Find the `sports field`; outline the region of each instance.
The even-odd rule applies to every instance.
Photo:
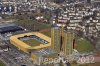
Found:
[[[93,50],[95,48],[93,46],[87,39],[83,38],[77,38],[76,41],[77,47],[76,48],[79,52],[84,53],[85,52],[89,52]]]
[[[5,66],[5,65],[1,60],[0,62],[0,66]]]
[[[38,45],[43,44],[39,41],[31,38],[27,40],[23,40],[23,42],[24,42],[30,46],[34,47],[35,46],[40,46]]]

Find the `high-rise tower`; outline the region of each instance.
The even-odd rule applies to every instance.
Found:
[[[65,56],[68,55],[72,54],[74,47],[73,48],[74,44],[74,33],[71,31],[64,30],[63,27],[52,27],[51,31],[51,35],[52,39],[51,38],[52,42],[51,40],[52,44],[52,47],[54,51],[58,53],[63,52]]]
[[[74,44],[74,41],[73,43],[74,39],[74,33],[70,31],[64,31],[64,43],[62,47],[63,51],[65,55],[69,55],[72,54],[74,47],[73,48]]]
[[[52,45],[53,50],[57,52],[58,54],[60,52],[61,44],[61,31],[59,27],[55,27],[51,28],[51,34],[52,40],[51,38],[52,42],[51,41]]]
[[[74,44],[73,46],[74,40],[74,35],[72,31],[70,29],[70,31],[66,29],[68,28],[65,28],[67,23],[67,20],[63,19],[63,15],[62,17],[59,17],[58,12],[55,19],[55,23],[54,21],[53,26],[51,30],[52,39],[51,43],[52,41],[52,47],[57,53],[62,52],[65,54],[63,55],[68,55],[72,54],[73,50],[73,48]]]

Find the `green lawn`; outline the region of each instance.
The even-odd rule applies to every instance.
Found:
[[[49,32],[40,32],[43,34],[49,37],[51,37],[51,33]]]
[[[76,41],[77,46],[76,49],[80,52],[84,53],[85,52],[89,52],[93,50],[95,48],[93,46],[87,39],[83,38],[77,38]]]
[[[34,30],[39,30],[51,28],[51,25],[49,24],[47,24],[39,22],[33,20],[27,19],[23,19],[25,20],[20,20],[16,22],[17,24],[24,27],[33,31]]]
[[[43,34],[49,37],[51,37],[51,31],[50,30],[46,32],[44,31],[45,32],[40,32]]]
[[[0,62],[0,66],[5,66],[5,65],[1,60]]]
[[[30,39],[22,41],[24,42],[30,46],[35,47],[33,46],[37,46],[41,44],[43,44],[39,41],[34,39]]]

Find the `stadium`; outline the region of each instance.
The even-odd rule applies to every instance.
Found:
[[[40,50],[38,49],[46,48],[51,46],[51,38],[50,38],[46,36],[41,33],[37,32],[29,32],[31,33],[27,33],[15,35],[10,37],[10,40],[11,44],[15,45],[17,48],[27,53],[29,53],[35,50]]]

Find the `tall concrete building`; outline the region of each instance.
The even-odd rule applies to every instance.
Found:
[[[54,27],[52,28],[51,29],[51,36],[52,40],[51,38],[52,47],[55,52],[59,53],[61,48],[61,32],[59,27]]]
[[[57,52],[57,53],[62,52],[63,52],[65,56],[72,54],[74,47],[73,48],[74,44],[74,33],[70,31],[64,30],[63,28],[59,27],[53,27],[51,30],[51,35],[52,39],[51,43],[52,41],[52,46],[53,50]]]
[[[65,55],[69,55],[72,54],[74,47],[73,48],[74,44],[74,33],[70,31],[64,31],[64,43],[62,47],[63,49],[63,51]]]

